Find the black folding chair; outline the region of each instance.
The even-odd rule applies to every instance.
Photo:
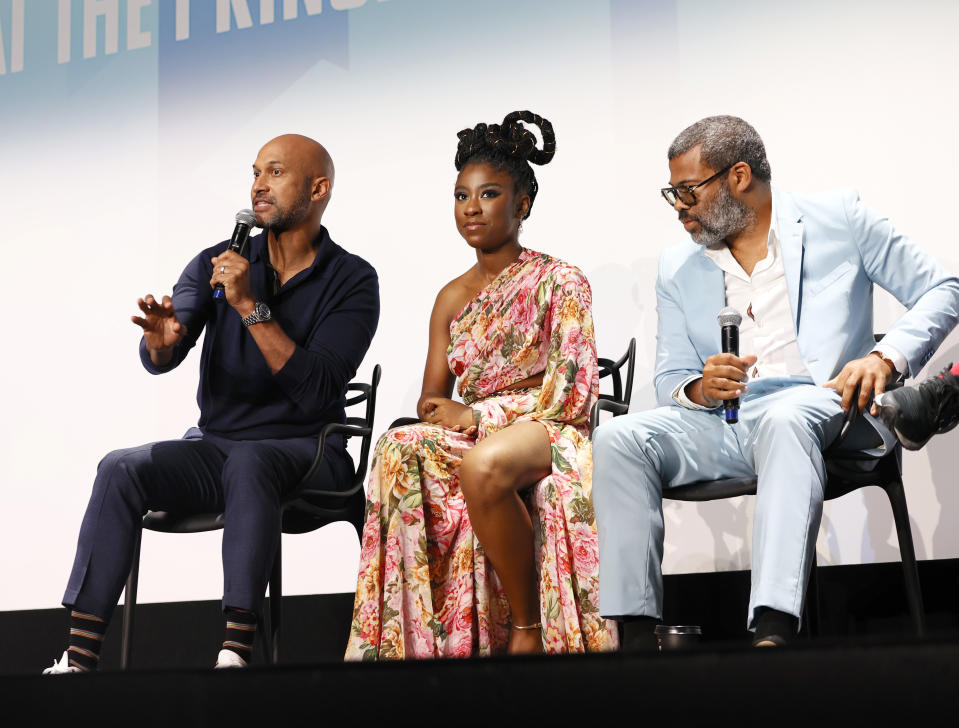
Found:
[[[296,488],[285,498],[280,511],[282,533],[305,533],[337,521],[346,521],[352,524],[361,540],[364,520],[365,500],[364,482],[372,436],[377,390],[381,374],[381,365],[375,365],[370,383],[355,382],[348,384],[347,409],[365,403],[364,417],[347,417],[345,424],[327,423],[320,431],[313,463]],[[344,438],[361,437],[362,442],[355,472],[348,488],[341,490],[325,490],[308,487],[323,459],[326,437],[340,433]],[[223,529],[223,513],[181,514],[151,510],[143,517],[143,528],[153,531],[169,533],[195,533]],[[276,551],[269,583],[269,634],[266,638],[267,652],[272,663],[278,662],[282,593],[282,555],[280,538]],[[121,669],[127,669],[131,662],[140,551],[140,537],[139,533],[135,543],[131,569],[126,585],[122,630]]]

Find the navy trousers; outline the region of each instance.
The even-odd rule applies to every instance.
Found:
[[[224,578],[223,608],[231,607],[259,613],[280,535],[279,515],[282,498],[298,484],[308,469],[316,453],[316,438],[238,441],[206,434],[193,427],[182,440],[158,442],[111,452],[100,462],[88,506],[82,522],[73,569],[63,599],[64,605],[108,620],[113,613],[131,566],[133,544],[147,510],[179,512],[224,512],[222,555]],[[341,441],[327,442],[325,455],[312,486],[334,491],[350,487],[353,465]]]

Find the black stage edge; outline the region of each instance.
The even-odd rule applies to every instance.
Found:
[[[821,601],[819,640],[848,640],[911,637],[899,562],[818,568]],[[138,669],[206,668],[213,663],[224,633],[219,601],[142,604],[137,607],[132,666]],[[668,624],[700,624],[706,645],[742,644],[748,640],[745,624],[750,575],[748,571],[668,575],[664,579],[664,621]],[[352,593],[284,597],[284,621],[281,642],[281,665],[300,665],[339,660],[343,655],[351,617]],[[54,609],[0,612],[0,675],[33,675],[48,665],[66,649],[67,614],[63,608]],[[919,561],[928,632],[933,637],[959,640],[959,559]],[[121,606],[111,622],[101,662],[103,671],[119,669]]]
[[[464,724],[510,724],[522,720],[603,725],[626,718],[638,724],[660,714],[673,722],[730,720],[742,725],[872,720],[881,725],[955,712],[959,667],[959,559],[919,562],[929,635],[921,642],[911,636],[898,563],[820,568],[821,632],[816,638],[801,637],[787,650],[750,650],[744,624],[750,572],[673,575],[665,577],[666,623],[701,624],[705,639],[698,650],[685,653],[628,654],[410,662],[398,664],[348,664],[341,662],[352,608],[352,594],[285,597],[281,666],[258,666],[244,671],[212,671],[210,667],[222,638],[222,617],[216,601],[139,605],[132,671],[118,671],[122,607],[114,617],[99,674],[44,677],[37,674],[65,648],[66,620],[65,609],[0,612],[0,704],[13,725],[53,725],[53,721],[74,718],[83,704],[99,725],[224,725],[305,718],[311,723],[347,717],[364,724],[436,721]]]

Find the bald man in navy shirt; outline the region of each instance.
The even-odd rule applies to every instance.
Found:
[[[226,637],[216,663],[218,667],[243,667],[249,662],[256,625],[279,536],[279,510],[283,496],[303,478],[315,457],[319,427],[328,422],[345,422],[344,395],[370,344],[379,316],[378,280],[373,266],[334,243],[321,221],[333,187],[334,166],[323,145],[300,135],[285,135],[268,142],[256,157],[251,195],[257,224],[264,232],[250,239],[248,259],[229,249],[229,240],[207,249],[190,261],[170,295],[158,300],[149,294],[137,302],[142,313],[131,320],[143,330],[139,353],[144,367],[154,375],[170,371],[183,361],[205,328],[198,391],[200,422],[181,439],[111,452],[101,461],[81,528],[75,562],[62,603],[71,610],[69,648],[47,673],[95,670],[103,637],[129,570],[135,540],[146,510],[224,513],[223,554]],[[315,486],[330,489],[349,486],[353,467],[341,436],[328,439]],[[221,283],[226,300],[214,300],[212,290]]]

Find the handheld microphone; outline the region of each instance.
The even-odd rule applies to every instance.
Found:
[[[721,328],[722,353],[730,353],[739,357],[739,326],[742,320],[741,314],[735,309],[731,307],[724,307],[716,317]],[[738,422],[740,400],[738,397],[733,399],[724,400],[724,413],[726,423],[731,425]]]
[[[255,215],[251,209],[242,209],[235,214],[236,225],[230,242],[229,249],[242,255],[251,230],[255,226],[256,220]],[[225,300],[225,291],[222,283],[216,283],[212,296],[215,300]]]

